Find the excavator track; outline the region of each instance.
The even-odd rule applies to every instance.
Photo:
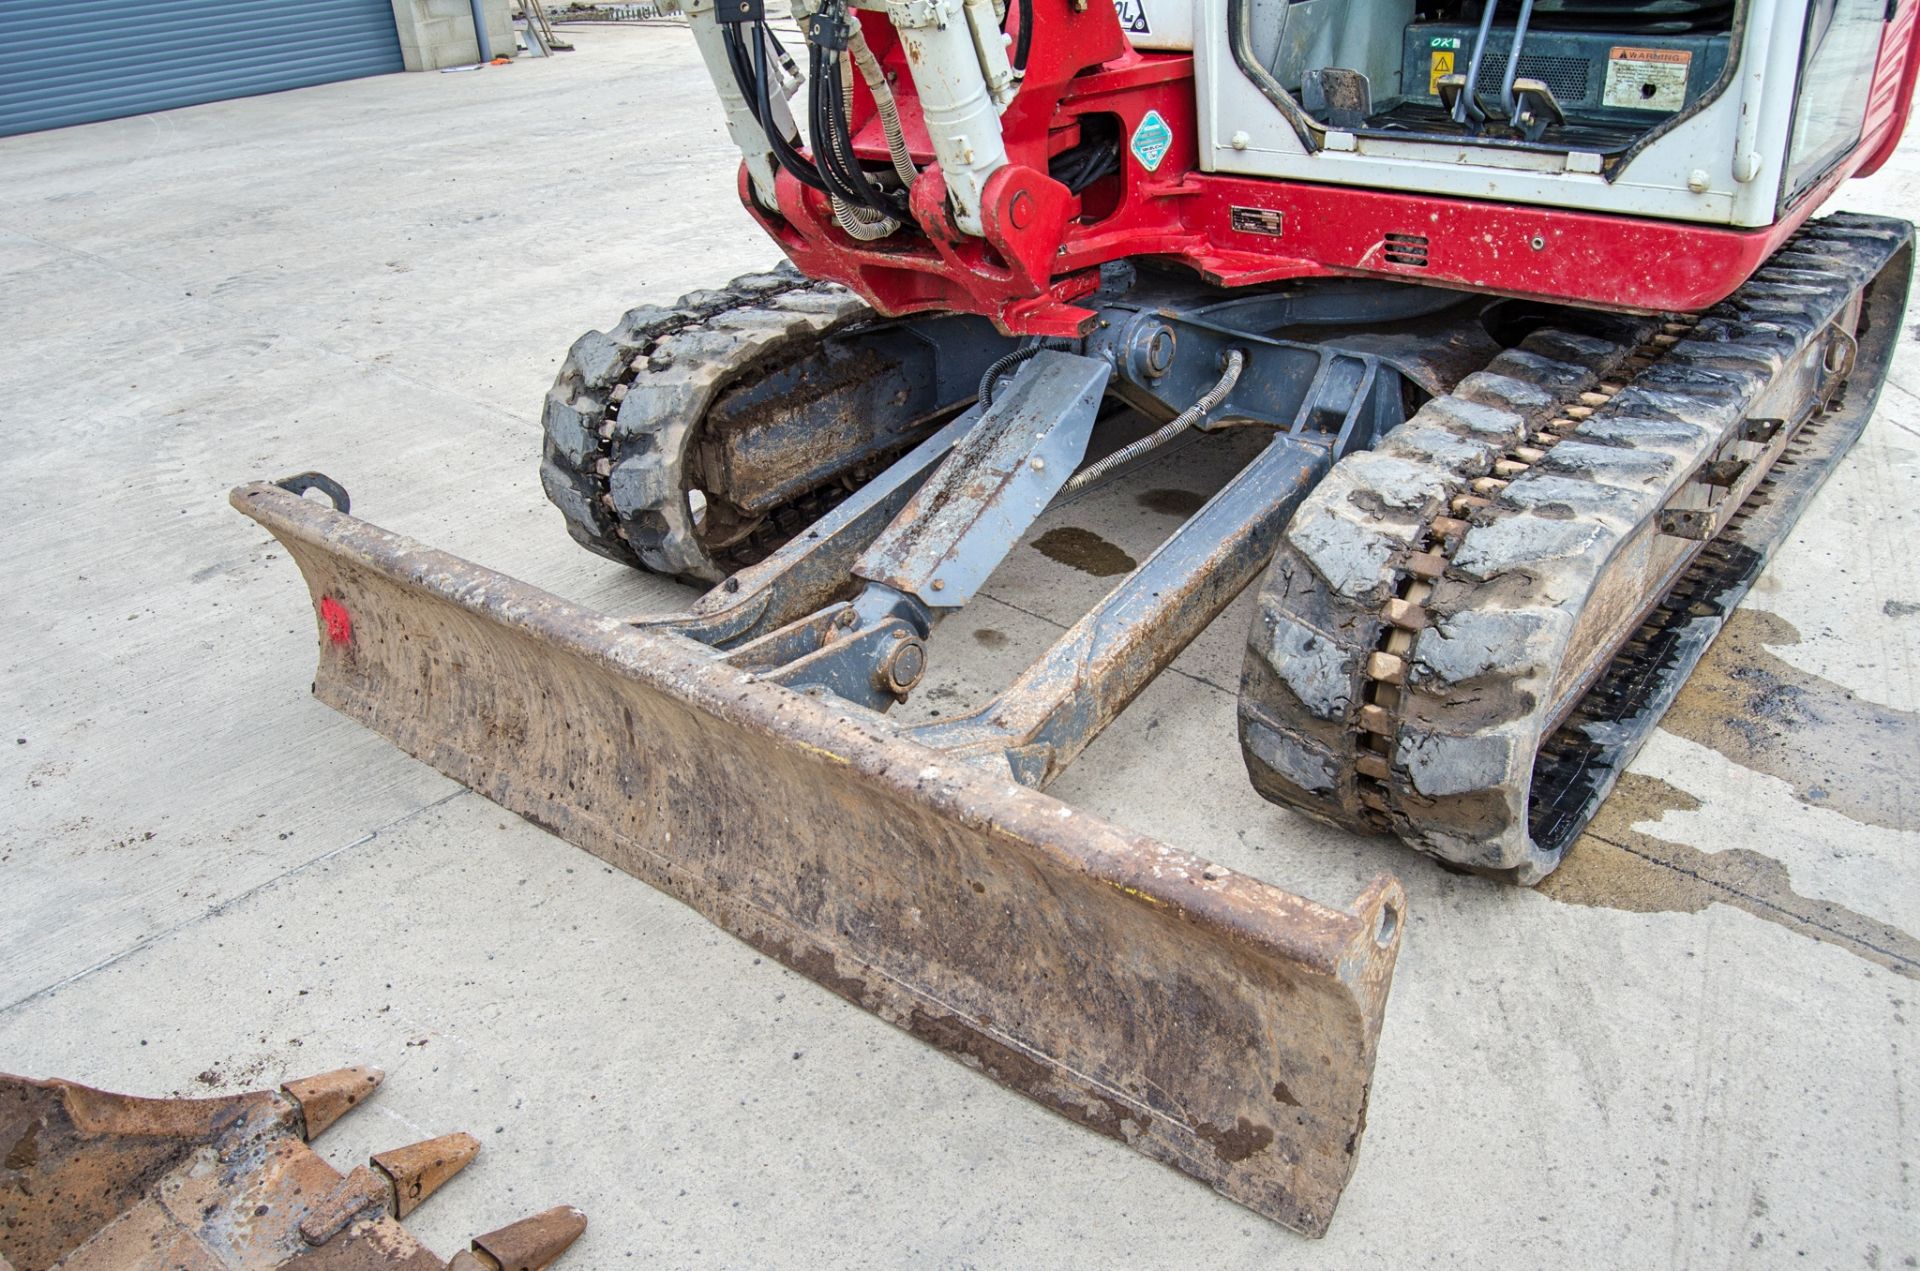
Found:
[[[710,584],[765,557],[840,501],[964,401],[933,400],[964,377],[937,375],[887,343],[905,324],[882,318],[845,287],[804,278],[785,266],[682,297],[671,306],[631,309],[610,332],[588,331],[571,347],[543,409],[542,484],[577,542],[602,556],[696,584]],[[961,340],[962,362],[977,360],[979,341]]]
[[[1531,884],[1553,870],[1654,726],[1733,606],[1871,414],[1908,294],[1912,230],[1902,222],[1842,214],[1804,227],[1736,294],[1697,318],[1618,320],[1581,330],[1543,328],[1424,408],[1373,450],[1345,458],[1297,512],[1263,584],[1242,680],[1239,731],[1251,778],[1265,796],[1351,830],[1389,831],[1448,864]]]
[[[821,334],[872,312],[844,287],[808,280],[786,268],[737,278],[723,287],[689,293],[667,308],[643,307],[628,311],[610,332],[588,331],[570,349],[543,410],[542,484],[577,542],[600,555],[668,576],[711,582],[746,562],[736,543],[718,556],[697,522],[686,494],[690,443],[719,390],[757,360],[816,343]]]

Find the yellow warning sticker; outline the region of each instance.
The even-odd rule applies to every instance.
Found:
[[[1430,54],[1429,83],[1428,96],[1438,96],[1438,85],[1441,78],[1454,72],[1455,55],[1453,51],[1434,50]]]

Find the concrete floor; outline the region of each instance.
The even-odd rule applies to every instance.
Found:
[[[223,496],[237,481],[322,466],[371,519],[594,605],[658,610],[681,594],[575,549],[539,492],[537,406],[563,350],[582,329],[769,262],[774,254],[732,200],[733,159],[684,31],[592,28],[571,55],[480,74],[388,77],[0,141],[0,423],[4,423],[0,803],[0,1067],[150,1093],[252,1088],[353,1061],[387,1066],[387,1089],[325,1141],[334,1161],[463,1127],[486,1141],[480,1161],[411,1222],[436,1249],[563,1199],[593,1218],[568,1266],[1770,1265],[1912,1267],[1920,1255],[1920,811],[1908,777],[1920,750],[1920,349],[1905,343],[1880,413],[1567,868],[1538,892],[1453,877],[1390,844],[1343,837],[1260,801],[1244,780],[1232,726],[1245,597],[1054,788],[1067,801],[1334,904],[1383,867],[1405,878],[1412,902],[1359,1169],[1326,1241],[1309,1243],[997,1087],[739,945],[678,904],[473,796],[307,697],[313,630],[297,571]],[[1108,584],[1022,547],[974,611],[944,628],[926,704],[978,694]],[[1139,555],[1174,524],[1136,480],[1050,515]],[[1920,148],[1909,146],[1886,173],[1842,193],[1848,208],[1920,209]],[[1150,475],[1153,488],[1205,488],[1208,456],[1195,449]]]

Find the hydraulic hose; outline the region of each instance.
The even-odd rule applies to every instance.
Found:
[[[1073,476],[1065,485],[1064,492],[1071,493],[1083,489],[1110,471],[1164,445],[1199,422],[1225,401],[1241,374],[1246,359],[1240,349],[1228,350],[1222,375],[1212,388],[1177,417],[1151,434],[1115,451]]]
[[[831,201],[834,218],[839,227],[856,241],[869,242],[885,238],[899,229],[901,221],[893,215],[850,203],[835,196]],[[854,36],[849,42],[850,59],[838,60],[842,97],[850,95],[852,67],[860,61],[859,52],[867,52],[857,24],[853,26]],[[867,62],[873,64],[875,75],[867,78],[871,90],[876,77],[882,89],[887,88],[884,78],[868,52]],[[850,136],[845,141],[845,162],[858,166],[858,158],[852,154]],[[875,98],[877,108],[883,100],[877,90]],[[884,100],[888,107],[893,106],[890,94]],[[898,119],[895,113],[894,122],[897,129]],[[890,151],[893,137],[889,134]]]
[[[777,126],[771,104],[769,68],[766,55],[769,36],[762,24],[755,23],[749,28],[754,45],[750,64],[738,44],[738,29],[730,23],[726,35],[729,47],[729,59],[738,80],[750,65],[749,81],[740,85],[779,165],[804,184],[826,193],[829,187],[818,169],[795,149]]]
[[[904,186],[910,187],[918,175],[908,152],[894,94],[882,68],[872,53],[865,39],[863,29],[855,22],[849,44],[851,57],[873,97],[896,174]]]
[[[1036,342],[1010,352],[993,362],[982,375],[977,391],[978,402],[983,409],[993,403],[996,380],[1043,351],[1067,347],[1070,342],[1049,338],[1042,338]]]
[[[836,195],[830,199],[835,221],[844,232],[857,241],[870,242],[886,238],[899,229],[901,222],[893,216],[848,203]]]

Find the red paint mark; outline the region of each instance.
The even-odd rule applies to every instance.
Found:
[[[346,607],[333,597],[327,596],[320,601],[320,613],[330,641],[335,644],[348,644],[352,638],[352,619]]]

